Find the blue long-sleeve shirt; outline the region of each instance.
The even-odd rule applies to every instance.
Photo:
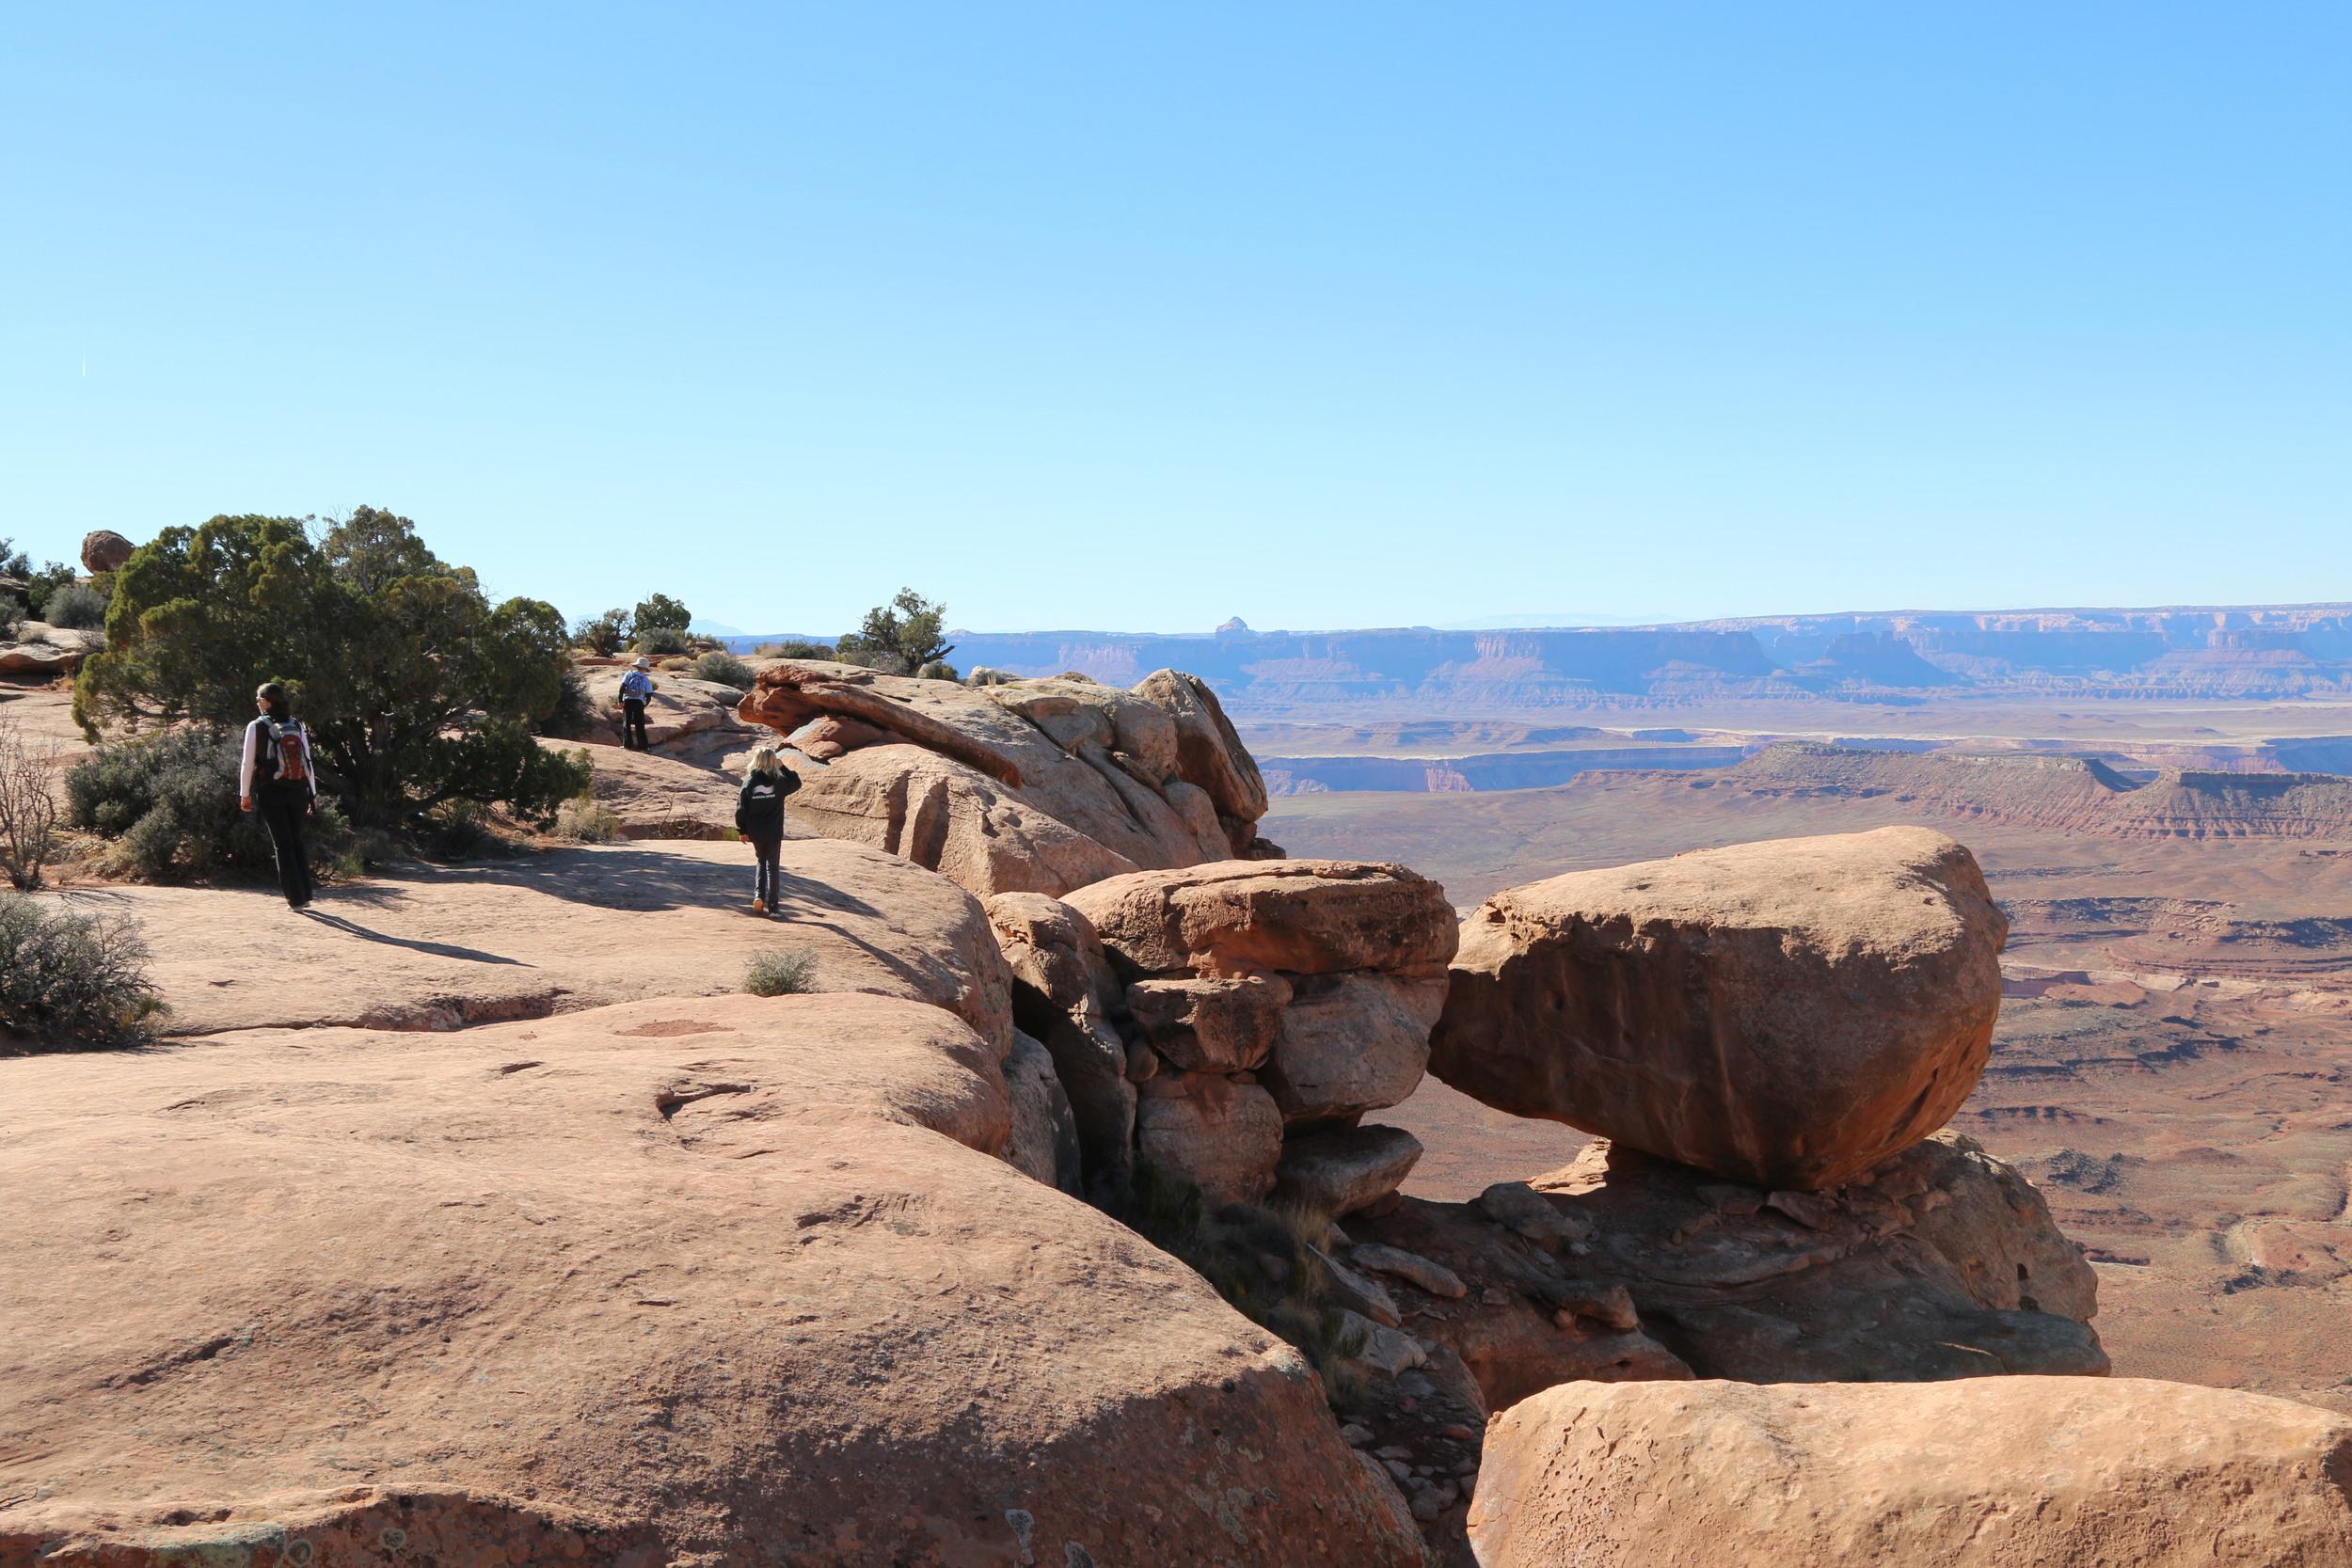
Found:
[[[649,673],[632,668],[623,676],[620,687],[620,695],[623,701],[632,700],[648,701],[655,690],[654,682]]]

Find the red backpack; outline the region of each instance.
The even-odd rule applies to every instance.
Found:
[[[299,721],[267,721],[270,735],[275,744],[278,761],[275,776],[279,782],[297,783],[308,781],[309,776],[303,731]]]

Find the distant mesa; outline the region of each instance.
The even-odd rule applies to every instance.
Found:
[[[1078,669],[1105,683],[1131,684],[1157,667],[1182,668],[1208,681],[1231,708],[1244,714],[1343,704],[1404,706],[1430,714],[1595,706],[1664,706],[1726,699],[1866,702],[1900,705],[1971,694],[2121,696],[2144,699],[2352,697],[2352,604],[1881,613],[1750,618],[1665,625],[1440,629],[1411,627],[1320,632],[1254,631],[1235,617],[1213,633],[1175,636],[1085,630],[967,634],[958,640],[961,657],[1029,677]]]

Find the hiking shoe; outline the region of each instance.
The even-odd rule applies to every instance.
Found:
[[[763,915],[769,912],[767,905],[764,900],[755,899],[750,904],[748,912],[755,915]]]

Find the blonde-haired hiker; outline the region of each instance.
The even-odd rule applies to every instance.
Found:
[[[739,796],[735,820],[739,832],[755,848],[755,895],[748,911],[757,916],[774,913],[780,895],[780,847],[784,833],[785,798],[801,786],[798,776],[781,764],[772,745],[756,748]]]

